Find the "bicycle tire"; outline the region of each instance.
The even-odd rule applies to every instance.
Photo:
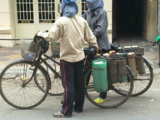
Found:
[[[45,64],[41,63],[42,66],[45,67],[50,77],[51,83],[51,88],[48,93],[49,95],[54,96],[59,96],[64,94],[64,90],[62,84],[61,78],[60,78],[54,73],[50,70],[48,68]],[[43,59],[48,62],[46,63],[49,63],[55,70],[56,71],[61,75],[60,68],[60,66],[55,63],[52,63],[54,62],[47,58]],[[51,58],[52,58],[58,62],[59,62],[59,57],[58,60],[55,59],[58,59],[51,56]],[[36,78],[35,79],[36,81]]]
[[[153,80],[154,75],[153,74],[153,67],[152,69],[151,65],[148,60],[144,57],[143,57],[145,69],[145,74],[139,74],[138,73],[137,78],[134,79],[134,86],[133,91],[131,96],[134,97],[141,95],[144,93],[151,87]]]
[[[92,69],[88,70],[88,71],[85,75],[85,80],[86,82],[88,77],[89,79],[89,83],[88,85],[86,84],[85,92],[86,94],[87,99],[93,104],[97,106],[98,107],[107,109],[105,108],[114,108],[118,107],[126,102],[131,95],[133,88],[133,75],[130,69],[129,68],[128,66],[127,69],[127,70],[129,81],[127,81],[128,91],[124,91],[128,93],[124,95],[126,96],[123,96],[118,93],[118,91],[121,91],[122,93],[123,88],[119,88],[118,90],[118,85],[116,88],[116,84],[119,84],[117,83],[111,84],[107,92],[107,96],[106,101],[100,104],[99,104],[94,101],[98,96],[99,98],[99,92],[94,91],[93,82],[93,78],[91,73],[91,76],[90,73],[92,72]],[[118,83],[121,84],[127,84],[125,83]],[[90,77],[87,76],[89,76],[90,75]]]
[[[39,65],[37,67],[37,72],[42,75],[41,77],[45,86],[45,88],[43,92],[39,88],[33,79],[25,86],[21,86],[23,82],[27,82],[30,78],[33,72],[34,68],[33,63],[32,61],[24,60],[19,60],[12,63],[11,63],[4,68],[0,76],[0,92],[2,97],[7,103],[13,107],[20,109],[29,109],[33,108],[37,106],[43,102],[47,96],[49,88],[49,82],[47,76],[45,75],[45,71],[43,67]],[[39,84],[40,86],[41,79],[39,79]]]

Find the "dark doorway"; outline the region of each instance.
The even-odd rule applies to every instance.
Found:
[[[113,41],[128,40],[146,40],[147,24],[147,0],[113,0]]]

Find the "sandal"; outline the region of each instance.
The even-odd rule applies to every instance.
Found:
[[[97,98],[93,101],[95,102],[99,104],[100,104],[106,101],[106,99],[101,98]]]
[[[65,118],[63,117],[69,118],[73,116],[67,116],[63,114],[59,111],[60,112],[55,112],[54,111],[53,116],[59,118]]]

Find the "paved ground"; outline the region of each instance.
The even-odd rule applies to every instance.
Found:
[[[21,58],[20,51],[20,47],[21,46],[17,45],[13,47],[1,47],[0,50],[0,68],[2,68],[9,63],[17,59]]]
[[[68,119],[75,120],[159,120],[160,118],[160,113],[159,115],[160,107],[160,94],[159,96],[160,90],[160,81],[159,79],[160,75],[159,76],[158,74],[154,80],[152,87],[144,94],[138,97],[131,97],[126,103],[119,107],[114,109],[101,109],[91,104],[87,99],[85,100],[84,111],[83,113],[73,113],[73,117]],[[61,101],[62,97],[54,97],[48,96],[46,100],[36,108],[29,110],[20,110],[13,108],[10,106],[0,97],[0,120],[59,120],[57,119],[52,117],[53,112],[60,110],[61,108],[60,99]]]
[[[154,81],[150,89],[144,94],[140,96],[135,98],[131,98],[124,104],[118,108],[114,109],[101,109],[93,105],[86,99],[85,103],[84,112],[80,114],[74,113],[73,112],[73,117],[70,119],[77,120],[81,120],[79,119],[88,120],[140,120],[159,120],[160,118],[160,93],[160,79],[159,81],[160,75],[159,76],[160,70],[157,64],[158,64],[158,46],[153,47],[152,44],[146,42],[132,41],[121,41],[121,46],[128,45],[138,45],[145,48],[145,55],[149,60],[151,62],[152,66],[154,69],[155,76]],[[48,96],[47,98],[42,104],[35,108],[31,110],[18,110],[11,107],[0,97],[0,120],[54,120],[52,119],[57,120],[56,119],[52,117],[52,112],[60,110],[61,106],[60,101],[62,98],[62,96],[58,97],[54,97]],[[18,45],[11,48],[0,48],[0,70],[4,68],[7,64],[17,59],[21,58],[20,51],[20,46]]]

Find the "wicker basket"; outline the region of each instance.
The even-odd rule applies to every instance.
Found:
[[[53,42],[55,43],[51,43],[51,52],[53,57],[59,58],[60,56],[60,43],[58,42]]]
[[[38,44],[33,42],[33,41],[25,39],[21,39],[21,56],[26,59],[36,59],[36,58],[38,55],[39,48]]]

